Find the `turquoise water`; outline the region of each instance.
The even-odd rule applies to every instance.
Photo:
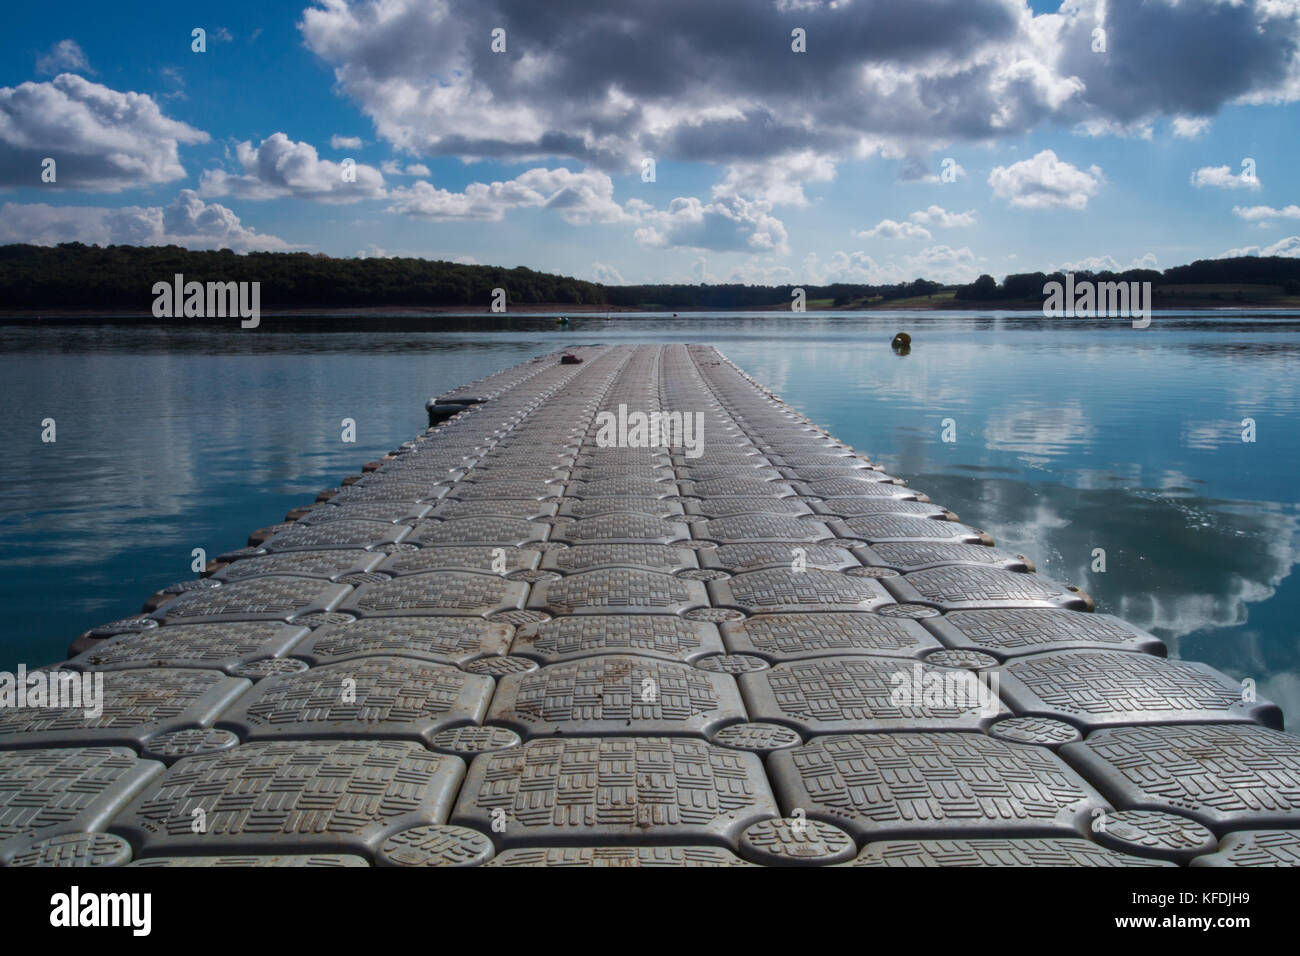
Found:
[[[1172,655],[1209,662],[1237,678],[1251,677],[1300,727],[1300,589],[1293,574],[1298,541],[1300,315],[1158,314],[1146,331],[1117,320],[1067,321],[1012,314],[757,315],[574,319],[561,331],[550,317],[443,319],[435,331],[356,331],[374,322],[360,317],[346,331],[309,331],[267,318],[258,330],[17,326],[0,329],[0,395],[6,415],[0,455],[0,671],[59,660],[70,639],[95,624],[138,612],[147,595],[191,576],[191,550],[202,547],[210,557],[245,543],[245,537],[423,429],[426,397],[534,355],[575,344],[690,341],[712,344],[801,411],[1052,575],[1089,591],[1099,605],[1170,641]],[[913,335],[912,354],[897,357],[887,343],[900,328]],[[340,441],[344,417],[357,421],[355,445]],[[55,418],[57,442],[41,442],[41,421]],[[1241,441],[1244,418],[1255,420],[1256,442]],[[956,442],[940,440],[944,419],[952,419]],[[1106,572],[1092,571],[1097,548],[1105,550]]]

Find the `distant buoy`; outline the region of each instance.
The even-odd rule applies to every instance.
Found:
[[[556,317],[556,323],[559,325],[569,325],[569,318],[562,316]]]
[[[896,334],[891,342],[891,348],[897,353],[904,356],[910,352],[911,344],[911,338],[909,334],[905,332],[900,332]]]

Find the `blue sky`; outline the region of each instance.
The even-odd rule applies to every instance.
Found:
[[[1163,267],[1231,253],[1300,255],[1300,192],[1292,186],[1300,89],[1300,4],[1289,0],[1081,0],[1059,5],[1021,0],[667,0],[637,4],[495,0],[333,0],[311,3],[14,5],[0,38],[0,242],[175,242],[195,248],[299,249],[336,255],[406,255],[530,267],[604,281],[890,282],[923,276],[950,282],[1036,269],[1142,264]],[[206,52],[190,49],[195,27],[206,30]],[[951,183],[938,176],[947,157],[961,174]],[[805,30],[806,53],[791,50],[793,29]],[[56,160],[55,182],[40,179],[45,158]],[[642,181],[642,160],[655,159],[655,181]],[[357,163],[356,182],[344,181],[343,160]],[[490,49],[497,28],[505,30],[505,52]]]

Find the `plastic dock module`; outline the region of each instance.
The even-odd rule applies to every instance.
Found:
[[[217,558],[200,578],[158,590],[139,615],[94,627],[73,642],[68,663],[42,672],[49,685],[102,681],[102,703],[0,709],[0,864],[36,866],[1300,866],[1300,738],[1283,732],[1280,710],[1204,664],[1168,659],[1160,640],[1110,615],[1094,613],[1087,594],[1036,573],[1032,557],[996,548],[990,536],[817,428],[708,346],[591,346],[536,358],[430,400],[430,429]]]

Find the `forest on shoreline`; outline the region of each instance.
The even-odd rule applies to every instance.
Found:
[[[260,282],[263,310],[359,309],[420,309],[489,312],[495,289],[506,289],[506,309],[537,310],[546,307],[579,311],[663,311],[791,309],[795,285],[693,284],[607,285],[533,270],[410,258],[335,258],[316,253],[194,251],[175,246],[95,246],[67,242],[56,246],[0,245],[0,308],[9,313],[80,312],[149,314],[154,299],[153,284],[182,274],[187,282]],[[1101,282],[1152,282],[1155,308],[1247,306],[1300,306],[1300,259],[1278,256],[1202,260],[1164,270],[1136,270],[1074,274]],[[986,275],[967,285],[946,285],[924,279],[894,284],[840,283],[802,286],[807,309],[919,308],[956,309],[1040,307],[1045,283],[1063,280],[1063,275],[1038,272],[1008,275],[1001,283]]]

